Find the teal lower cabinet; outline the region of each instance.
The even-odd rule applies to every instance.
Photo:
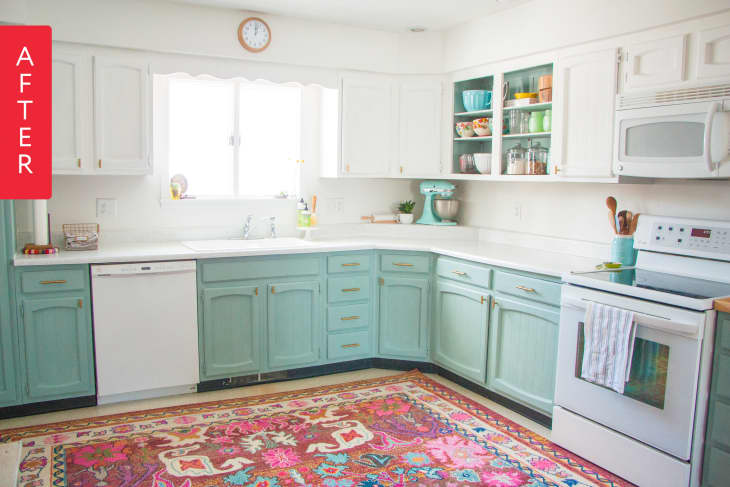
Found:
[[[61,297],[23,298],[21,305],[21,312],[27,380],[24,402],[34,402],[95,394],[95,388],[91,325],[89,317],[90,304],[88,298],[81,294],[73,296]]]
[[[268,311],[267,315],[268,341],[268,364],[270,368],[289,368],[305,366],[316,362],[320,359],[319,346],[321,322],[319,288],[321,284],[317,281],[276,283],[268,285]]]
[[[410,359],[426,359],[428,354],[427,342],[428,338],[428,300],[429,278],[425,277],[393,277],[389,275],[379,278],[380,289],[379,296],[379,351],[381,355]]]
[[[95,377],[88,265],[23,268],[17,270],[19,340],[21,361],[21,403],[31,403],[95,395]]]
[[[255,285],[203,289],[201,293],[202,297],[202,319],[199,324],[199,340],[201,381],[245,375],[258,372],[260,368],[260,332],[262,325],[262,301],[265,287]]]
[[[488,293],[478,288],[439,279],[436,284],[434,314],[434,326],[432,344],[432,356],[434,362],[464,377],[482,383],[486,381],[487,347],[490,297]]]
[[[536,303],[522,299],[496,294],[494,298],[492,315],[490,320],[487,387],[498,393],[525,404],[547,415],[552,415],[557,354],[557,345],[559,321],[559,308]]]
[[[11,281],[11,267],[10,263],[14,250],[13,204],[9,201],[0,201],[0,407],[12,406],[18,404],[20,400],[17,385],[17,372],[16,365],[19,359],[13,319],[15,314],[12,310],[11,294],[15,284]]]
[[[718,313],[717,326],[709,402],[709,406],[701,486],[706,487],[723,487],[727,485],[730,478],[730,314],[724,313]]]

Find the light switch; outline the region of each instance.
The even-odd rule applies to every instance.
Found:
[[[112,198],[96,198],[96,217],[117,217],[117,200]]]

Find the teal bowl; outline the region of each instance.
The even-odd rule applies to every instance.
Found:
[[[469,112],[489,109],[491,106],[492,96],[492,92],[488,90],[466,90],[462,92],[462,99],[465,111]]]

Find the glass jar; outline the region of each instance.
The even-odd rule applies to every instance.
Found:
[[[525,157],[526,153],[524,148],[519,144],[506,151],[506,174],[511,175],[522,175],[526,174],[526,161]]]
[[[547,174],[548,150],[540,145],[540,142],[531,145],[526,154],[527,164],[526,172],[530,175],[543,175]]]
[[[543,111],[535,111],[530,114],[529,120],[528,125],[529,123],[529,132],[534,133],[543,132]]]
[[[551,130],[551,120],[552,114],[551,110],[545,110],[543,119],[542,128],[544,132],[550,132]]]

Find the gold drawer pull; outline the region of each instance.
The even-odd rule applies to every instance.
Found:
[[[344,267],[349,267],[358,266],[361,264],[356,262],[355,262],[353,263],[344,263],[340,265]]]
[[[407,263],[396,263],[398,262],[392,264],[396,266],[407,267],[413,267],[413,264]]]
[[[517,285],[516,288],[530,293],[535,293],[536,291],[535,289],[527,287],[521,285]]]
[[[467,274],[466,272],[454,270],[454,271],[451,272],[459,276],[466,276]]]
[[[356,320],[360,319],[360,316],[349,316],[347,317],[341,317],[341,320],[344,321]]]
[[[342,292],[359,292],[360,290],[360,288],[349,288],[345,289],[342,289]]]
[[[63,284],[67,282],[66,280],[43,280],[45,281],[40,281],[40,284],[44,285],[51,284]]]
[[[340,346],[343,348],[356,348],[360,346],[360,344],[358,343],[354,343],[350,344],[346,344]]]

